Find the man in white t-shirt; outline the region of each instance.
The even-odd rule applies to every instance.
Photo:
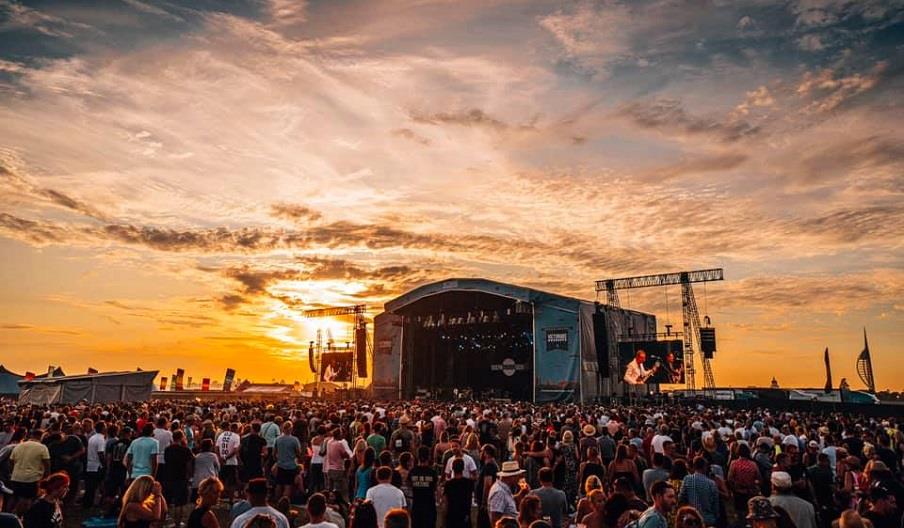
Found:
[[[241,439],[238,433],[238,424],[223,423],[223,430],[218,436],[216,440],[216,451],[220,458],[221,462],[220,479],[224,486],[225,497],[231,501],[238,481],[238,453]]]
[[[96,490],[103,478],[102,463],[104,456],[106,441],[106,426],[103,421],[99,421],[95,426],[95,432],[88,438],[87,445],[85,483],[85,493],[83,499],[83,504],[85,508],[91,508],[94,504]]]
[[[447,479],[451,479],[453,475],[452,468],[452,464],[455,459],[462,459],[465,465],[463,474],[465,478],[476,479],[479,473],[477,469],[476,463],[470,455],[462,451],[460,441],[456,438],[450,440],[452,453],[452,456],[448,459],[444,469],[444,474]]]
[[[651,441],[651,446],[654,453],[664,454],[663,446],[665,442],[669,442],[673,441],[668,435],[668,426],[664,424],[660,426],[658,434],[653,437]]]
[[[235,518],[231,523],[230,528],[244,528],[247,523],[256,516],[260,514],[266,515],[272,518],[276,524],[276,528],[290,528],[289,522],[284,514],[267,504],[268,487],[266,478],[254,478],[249,481],[246,490],[246,497],[251,506],[251,508]]]
[[[378,528],[384,528],[384,519],[387,512],[395,508],[405,508],[406,504],[406,500],[403,492],[390,483],[392,476],[392,469],[386,466],[382,466],[376,470],[376,476],[378,484],[367,491],[366,498],[372,501],[377,515]]]
[[[309,517],[309,522],[301,527],[303,528],[339,528],[336,524],[325,520],[327,517],[327,508],[325,496],[320,493],[315,493],[308,499],[307,506],[307,510]]]
[[[162,465],[165,463],[163,454],[166,448],[172,444],[172,434],[168,427],[167,418],[162,417],[157,420],[155,430],[154,428],[153,437],[158,441],[159,447],[159,451],[157,455],[158,459],[158,466]]]

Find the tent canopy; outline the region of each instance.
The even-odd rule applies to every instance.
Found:
[[[138,401],[150,399],[153,381],[159,371],[136,371],[134,372],[115,372],[43,378],[19,381],[20,393],[19,402],[41,405],[60,403],[70,404],[85,401],[90,403],[124,401]]]
[[[23,375],[17,374],[7,369],[2,365],[0,365],[0,395],[19,395],[19,390],[18,381],[25,378]]]

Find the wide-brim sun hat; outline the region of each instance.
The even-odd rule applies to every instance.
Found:
[[[525,470],[521,469],[517,461],[505,461],[502,465],[501,470],[497,473],[498,477],[504,477],[517,476],[525,473]]]

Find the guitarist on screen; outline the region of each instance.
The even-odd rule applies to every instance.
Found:
[[[658,371],[659,367],[658,362],[654,367],[648,371],[644,366],[646,359],[646,353],[642,350],[637,350],[634,360],[628,364],[623,380],[626,384],[635,386],[644,384]]]

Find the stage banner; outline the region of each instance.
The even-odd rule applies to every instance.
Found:
[[[580,360],[578,330],[578,311],[580,305],[579,301],[543,295],[533,301],[535,328],[534,345],[535,353],[535,401],[539,403],[557,401],[576,401],[580,398],[579,390]]]
[[[176,391],[180,391],[184,390],[184,386],[183,381],[185,372],[184,369],[179,368],[176,372],[176,376],[174,382]]]
[[[327,382],[352,382],[352,370],[354,361],[353,352],[334,352],[321,354],[321,366],[320,381]]]
[[[162,391],[166,391],[168,378],[166,377],[161,377],[160,379],[159,390]]]
[[[201,390],[204,391],[209,391],[210,389],[210,378],[203,378],[202,381]]]
[[[226,371],[223,384],[223,392],[230,392],[231,390],[232,384],[234,380],[236,371],[231,368],[227,368]]]
[[[188,376],[186,386],[191,389],[193,380],[192,376]]]

